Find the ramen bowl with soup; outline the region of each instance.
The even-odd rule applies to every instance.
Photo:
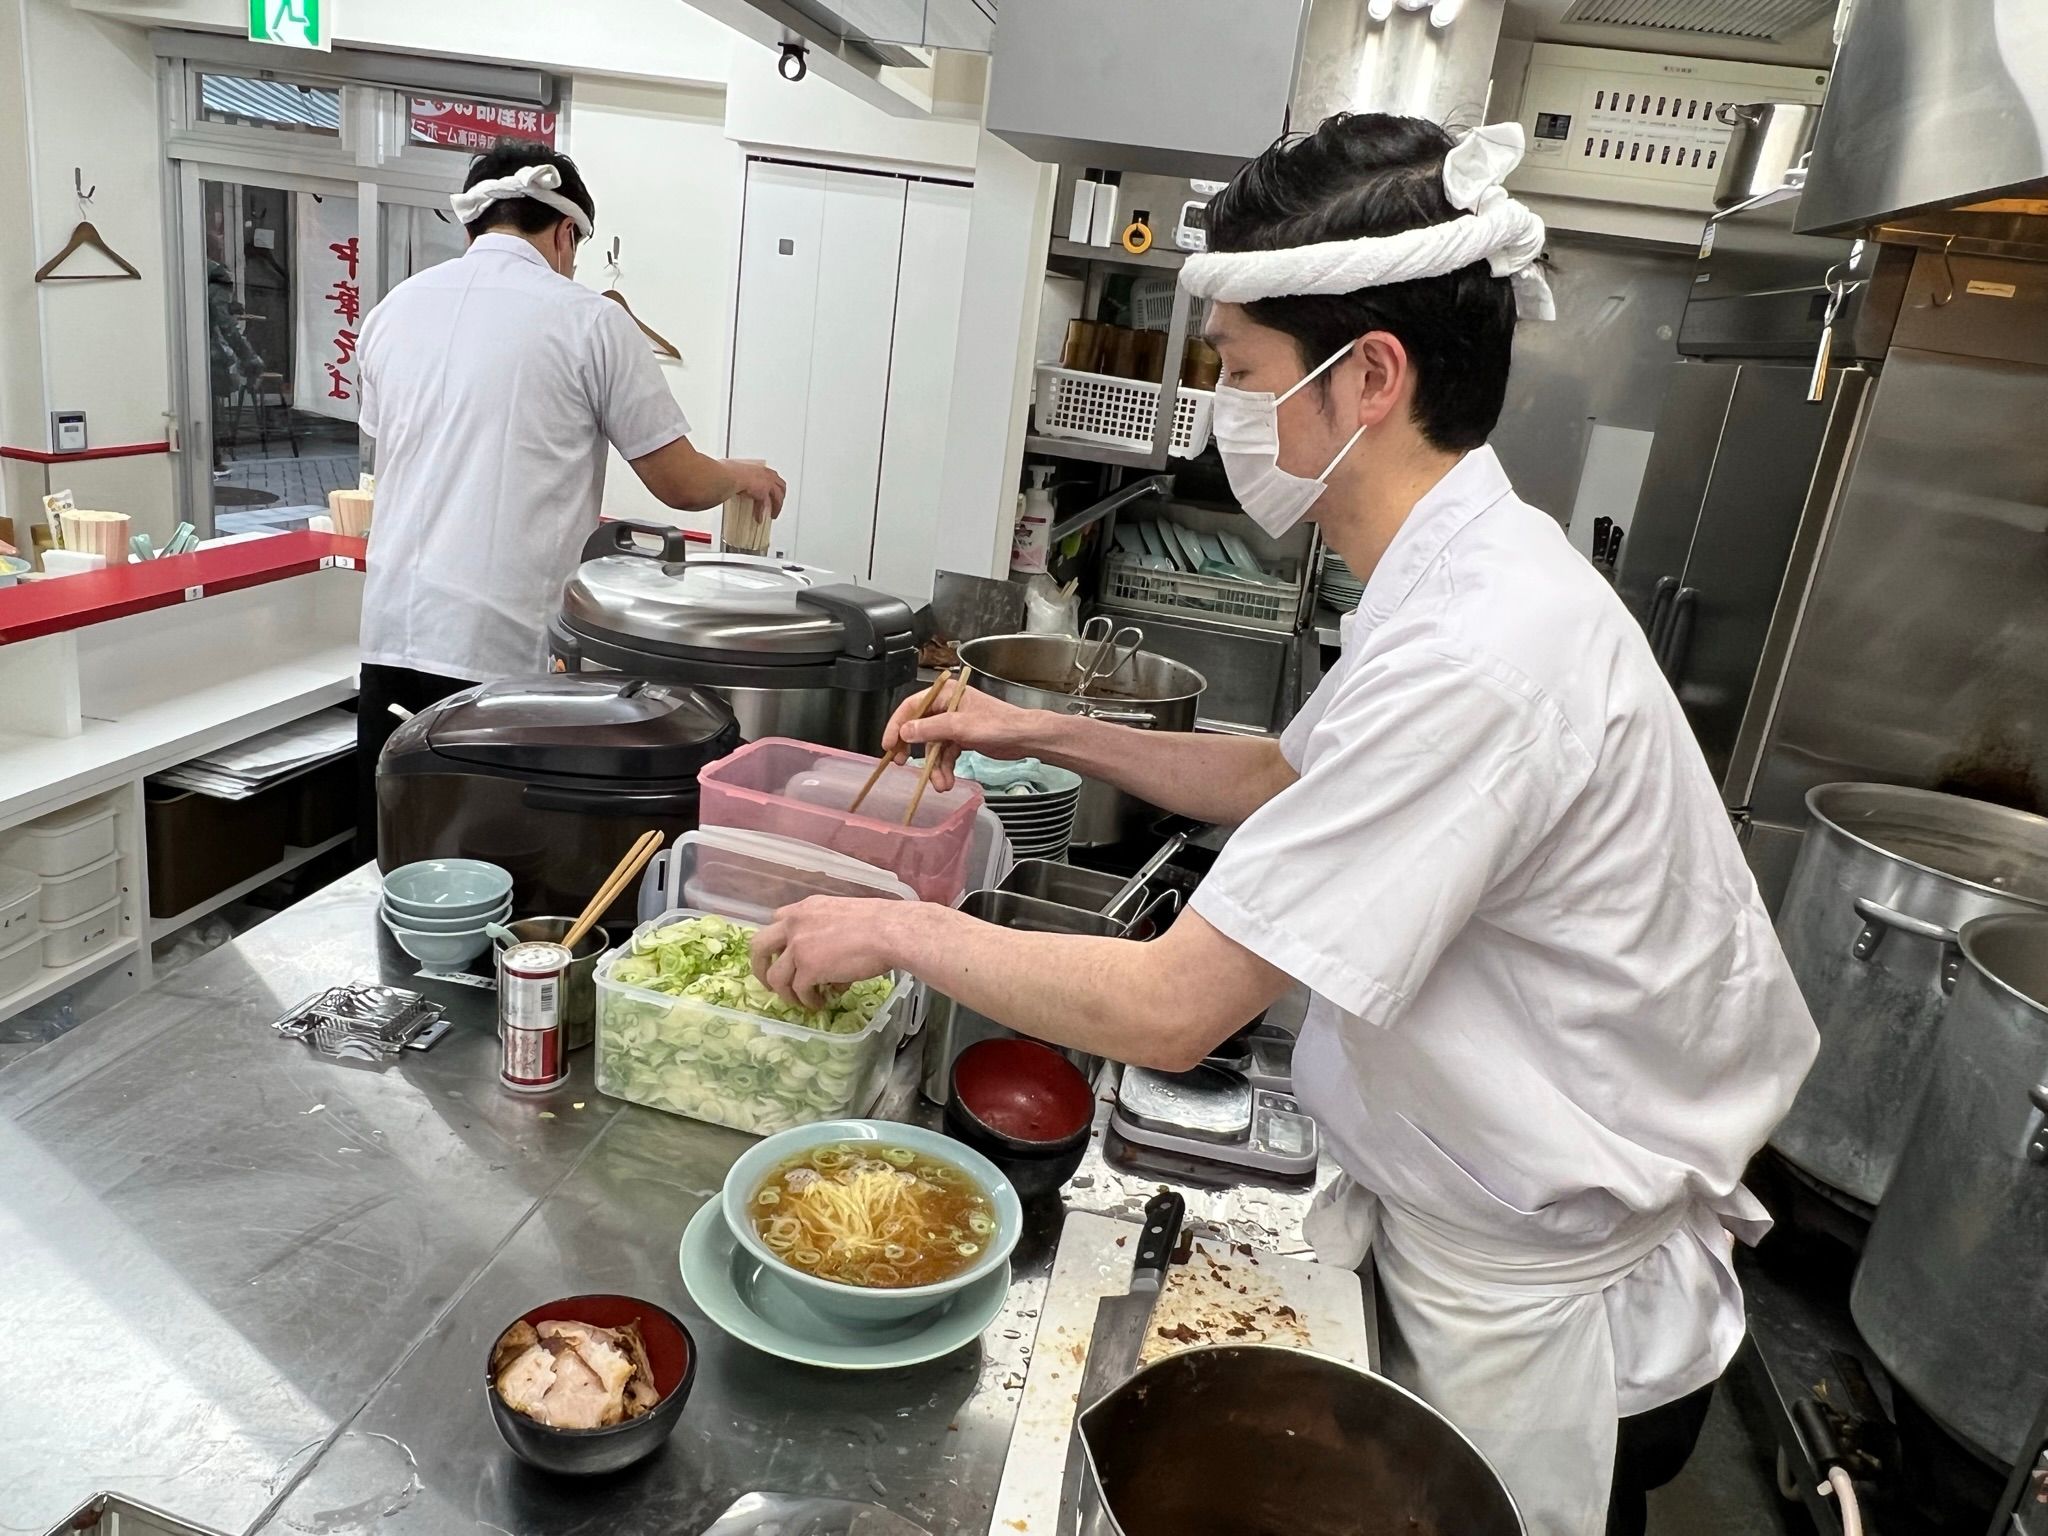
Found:
[[[942,1306],[968,1287],[1005,1268],[1022,1229],[1022,1211],[1015,1189],[992,1162],[952,1138],[915,1126],[871,1120],[835,1120],[793,1128],[759,1141],[732,1166],[722,1189],[722,1211],[739,1244],[819,1314],[837,1323],[885,1325]]]

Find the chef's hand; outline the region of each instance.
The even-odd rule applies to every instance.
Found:
[[[960,685],[956,679],[933,705],[930,717],[917,719],[930,690],[918,691],[898,707],[884,733],[883,752],[886,757],[901,745],[923,746],[936,756],[930,787],[942,793],[951,789],[955,783],[954,764],[961,750],[973,750],[1000,761],[1031,755],[1030,744],[1036,738],[1039,712],[1016,707],[970,685],[958,708],[944,714]]]
[[[725,466],[735,483],[735,494],[748,496],[759,504],[768,508],[771,519],[779,515],[786,495],[786,484],[782,476],[767,465],[727,459]]]
[[[757,931],[750,946],[754,976],[785,1000],[812,1009],[826,1006],[824,990],[874,977],[896,967],[894,939],[897,919],[914,904],[881,899],[814,896],[776,912],[771,922]]]

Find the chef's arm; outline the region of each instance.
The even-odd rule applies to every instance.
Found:
[[[900,967],[930,986],[998,1023],[1055,1044],[1133,1064],[1177,1071],[1189,1068],[1276,1001],[1292,985],[1288,976],[1211,926],[1195,911],[1184,912],[1166,933],[1151,942],[1026,932],[999,927],[936,904],[816,897],[780,912],[755,938],[755,969],[766,983],[785,996],[816,1006],[819,988]]]
[[[955,712],[924,719],[913,719],[924,698],[918,694],[900,707],[885,736],[885,751],[899,741],[936,746],[941,755],[932,783],[942,791],[952,786],[952,759],[962,747],[1001,759],[1033,757],[1115,785],[1151,804],[1205,822],[1235,825],[1298,779],[1276,742],[1267,739],[1178,731],[1154,731],[1080,716],[1018,708],[973,688]]]
[[[681,511],[702,511],[717,507],[734,496],[745,495],[768,504],[772,515],[779,513],[786,490],[781,476],[764,465],[717,459],[697,451],[686,437],[679,437],[662,447],[628,462],[651,493],[667,507]]]

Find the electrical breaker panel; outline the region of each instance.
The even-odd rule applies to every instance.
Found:
[[[1816,103],[1825,95],[1826,70],[1539,43],[1533,48],[1522,100],[1521,120],[1529,143],[1526,158],[1507,183],[1511,190],[1711,213],[1715,188],[1732,129],[1717,114],[1724,105],[1777,101]]]

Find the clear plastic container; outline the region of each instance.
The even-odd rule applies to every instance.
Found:
[[[951,905],[965,890],[969,855],[982,798],[979,787],[964,780],[943,794],[927,788],[911,827],[900,824],[922,772],[918,766],[892,766],[869,793],[858,814],[847,810],[879,759],[789,739],[763,738],[700,770],[700,824],[756,830],[829,849],[899,876],[921,899]]]
[[[756,1134],[868,1111],[879,1096],[914,1008],[917,988],[908,974],[898,973],[887,999],[860,1033],[831,1034],[749,1012],[618,982],[612,974],[631,950],[627,945],[598,964],[594,1066],[597,1087],[608,1095]],[[886,872],[791,839],[735,829],[704,829],[681,837],[650,877],[649,888],[670,904],[635,933],[707,914],[755,927],[781,906],[817,894],[912,900],[916,893]]]
[[[94,800],[47,815],[0,835],[0,862],[47,878],[76,872],[116,851],[115,810],[103,800]]]
[[[67,875],[46,878],[41,882],[39,908],[42,921],[46,924],[65,922],[99,908],[119,895],[119,855],[110,854],[83,869]]]
[[[118,898],[94,910],[65,923],[47,925],[42,940],[43,963],[47,967],[58,968],[74,964],[108,946],[113,940],[120,926]]]
[[[0,955],[24,938],[39,929],[38,901],[41,884],[39,878],[25,871],[0,866]]]

